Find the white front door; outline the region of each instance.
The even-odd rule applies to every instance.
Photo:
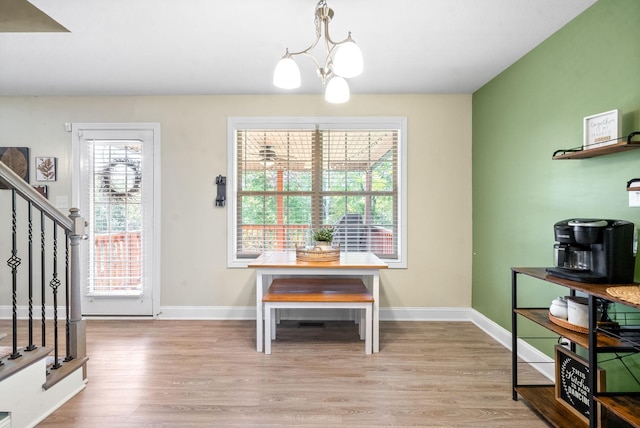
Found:
[[[158,267],[155,262],[159,256],[158,239],[154,234],[159,228],[159,204],[156,200],[159,193],[159,178],[156,162],[159,152],[159,124],[74,124],[72,128],[74,165],[74,191],[73,200],[88,224],[88,243],[82,259],[82,273],[87,285],[83,294],[82,315],[123,315],[152,316],[156,313],[154,305],[159,293],[157,289]]]

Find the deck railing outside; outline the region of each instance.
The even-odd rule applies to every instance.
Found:
[[[102,234],[95,234],[94,245],[92,287],[92,292],[127,291],[138,291],[142,284],[142,247],[140,231],[125,232]]]
[[[309,232],[309,225],[256,225],[242,224],[242,248],[244,252],[278,251],[294,251],[296,245],[306,245]],[[393,234],[392,230],[375,226],[364,226],[360,225],[360,229],[366,230],[365,237],[361,250],[383,255],[393,253]],[[276,238],[278,236],[287,236],[285,242]]]

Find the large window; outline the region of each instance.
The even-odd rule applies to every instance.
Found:
[[[373,252],[394,266],[404,266],[405,228],[405,163],[404,143],[406,123],[404,118],[369,118],[335,119],[230,118],[229,123],[230,165],[228,181],[229,195],[229,246],[231,266],[242,266],[265,251],[294,251],[297,246],[312,245],[312,231],[322,227],[334,227],[334,245],[339,245],[343,252]]]

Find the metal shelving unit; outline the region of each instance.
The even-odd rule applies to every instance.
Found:
[[[640,352],[640,341],[623,337],[597,326],[597,298],[640,309],[640,304],[630,303],[607,294],[606,290],[611,284],[593,284],[576,282],[548,275],[545,268],[512,268],[512,367],[513,399],[517,401],[519,396],[526,400],[545,420],[555,427],[588,427],[593,428],[604,426],[607,418],[616,418],[634,427],[640,427],[640,393],[595,392],[590,394],[589,405],[590,420],[587,424],[555,399],[555,385],[524,385],[518,383],[518,316],[527,319],[587,350],[589,365],[589,385],[595,385],[597,381],[597,354],[615,351],[620,352]],[[525,275],[545,282],[567,287],[572,295],[579,291],[588,295],[589,307],[589,331],[585,334],[576,332],[552,323],[548,318],[548,308],[522,307],[518,305],[518,275]],[[616,286],[628,285],[638,287],[638,284],[616,284]]]

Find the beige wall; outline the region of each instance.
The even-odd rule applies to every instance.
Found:
[[[227,175],[226,122],[228,116],[407,116],[408,127],[408,268],[389,270],[382,274],[381,307],[471,307],[471,95],[355,95],[349,103],[339,106],[327,104],[320,95],[296,95],[292,96],[173,96],[151,97],[0,97],[0,146],[26,146],[31,148],[31,163],[34,156],[57,156],[59,161],[59,180],[49,186],[50,198],[53,202],[57,196],[71,196],[71,136],[64,128],[64,122],[157,122],[161,123],[162,169],[162,229],[161,306],[251,306],[255,304],[254,273],[248,269],[227,269],[226,264],[226,208],[214,207],[216,191],[214,180],[217,175]]]

